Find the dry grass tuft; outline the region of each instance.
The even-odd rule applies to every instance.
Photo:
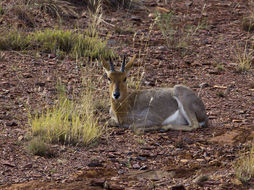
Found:
[[[53,151],[52,151],[47,143],[45,143],[45,141],[40,137],[35,137],[37,138],[33,138],[29,143],[28,141],[27,148],[26,146],[28,152],[34,155],[48,157],[53,157],[55,156]]]
[[[254,31],[254,0],[248,0],[248,3],[249,15],[243,18],[242,23],[243,30],[246,30],[244,31],[250,32]]]
[[[236,68],[238,72],[245,72],[250,70],[252,65],[253,57],[254,50],[248,47],[248,44],[247,41],[243,47],[239,47],[241,46],[237,45],[234,51],[234,54],[237,65],[237,68]]]
[[[21,50],[34,49],[36,48],[41,51],[49,53],[50,52],[57,54],[63,52],[70,55],[75,58],[86,57],[92,58],[92,59],[101,57],[108,58],[109,56],[113,56],[113,52],[108,48],[106,46],[106,41],[103,41],[96,35],[92,37],[86,35],[78,32],[74,32],[70,30],[52,29],[47,29],[43,31],[39,31],[28,34],[22,32],[16,31],[12,31],[8,33],[3,34],[0,38],[0,50]]]
[[[89,145],[101,136],[103,132],[103,127],[99,127],[98,120],[94,114],[94,106],[93,99],[94,95],[91,90],[85,89],[84,93],[82,97],[82,101],[78,104],[72,101],[67,99],[66,95],[59,90],[58,103],[51,108],[48,108],[46,112],[41,114],[36,114],[33,118],[30,114],[29,121],[33,136],[36,137],[38,136],[44,138],[46,142],[53,143],[74,144]]]
[[[253,145],[249,153],[246,154],[241,157],[236,164],[235,169],[235,173],[237,178],[243,183],[248,183],[254,176],[254,148]]]

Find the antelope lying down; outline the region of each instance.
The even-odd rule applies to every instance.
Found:
[[[126,81],[127,75],[135,59],[135,55],[125,66],[125,57],[124,59],[120,71],[115,71],[111,58],[109,64],[103,61],[103,66],[106,71],[107,76],[110,83],[109,88],[110,92],[111,106],[110,113],[113,121],[112,125],[139,130],[149,131],[150,130],[160,130],[165,131],[170,129],[175,130],[191,131],[191,130],[208,125],[208,120],[203,102],[197,97],[191,89],[185,86],[179,85],[174,86],[174,88],[161,88],[141,90],[133,91],[129,92],[128,90]]]

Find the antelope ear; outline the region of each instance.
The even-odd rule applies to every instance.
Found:
[[[103,67],[107,75],[110,73],[110,65],[109,64],[105,59],[101,58]]]
[[[136,57],[136,55],[134,55],[131,59],[126,65],[125,68],[125,72],[128,73],[133,65],[134,61]]]

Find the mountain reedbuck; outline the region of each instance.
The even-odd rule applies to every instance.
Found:
[[[196,96],[190,88],[182,85],[177,85],[172,88],[159,88],[140,90],[130,91],[128,90],[126,81],[127,75],[135,60],[135,56],[125,65],[125,56],[120,71],[116,71],[111,59],[109,63],[103,61],[103,66],[106,72],[109,82],[109,86],[111,105],[110,113],[112,118],[111,125],[134,129],[135,130],[142,130],[146,131],[153,130],[157,130],[166,131],[171,129],[176,130],[190,131],[208,125],[208,120],[204,105],[200,98]]]

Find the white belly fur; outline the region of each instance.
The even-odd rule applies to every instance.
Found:
[[[172,124],[187,125],[191,125],[191,124],[187,115],[181,102],[177,97],[173,96],[173,98],[177,101],[178,107],[178,108],[175,112],[175,113],[171,115],[165,120],[164,121],[162,124],[163,125]]]
[[[188,125],[188,124],[183,115],[181,113],[180,115],[180,110],[178,110],[173,114],[168,117],[168,118],[163,121],[162,125],[175,124],[184,125]]]
[[[191,123],[186,113],[182,104],[177,97],[174,96],[174,98],[177,102],[178,104],[178,108],[175,112],[174,114],[170,115],[167,119],[163,121],[162,125],[172,124],[187,125],[191,125]],[[199,124],[201,127],[205,125],[205,121],[201,122]]]

